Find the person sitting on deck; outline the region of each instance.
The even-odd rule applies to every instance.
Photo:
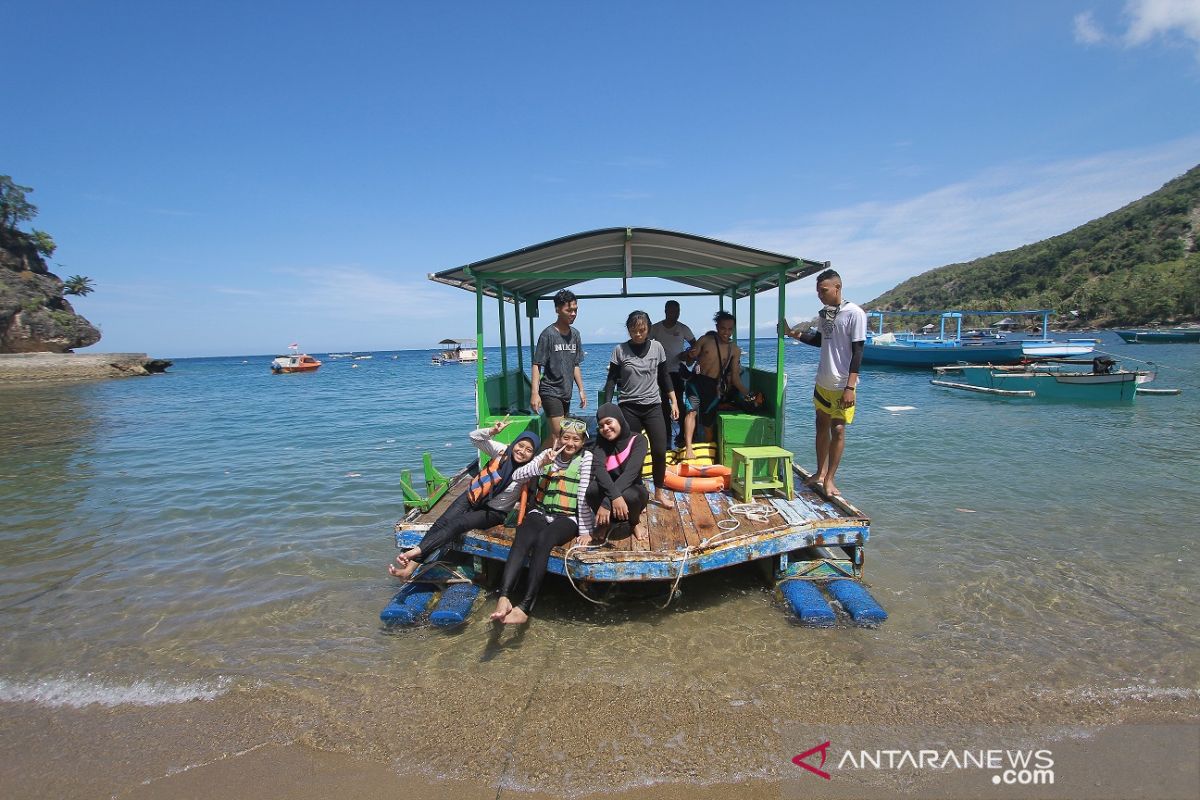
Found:
[[[667,358],[663,345],[649,338],[650,322],[648,314],[641,310],[630,313],[625,324],[630,336],[628,341],[618,344],[612,353],[601,402],[608,403],[615,386],[620,388],[619,405],[633,433],[646,432],[650,445],[656,501],[665,508],[674,508],[674,502],[670,491],[665,486],[666,463],[669,429],[664,418],[679,419],[678,402],[666,368]]]
[[[618,405],[606,402],[597,412],[597,443],[593,450],[593,481],[587,488],[586,501],[596,515],[596,529],[592,538],[603,540],[616,524],[627,523],[636,536],[643,537],[647,533],[640,517],[649,502],[649,494],[642,479],[642,469],[648,448],[645,438],[632,431]]]
[[[436,520],[417,545],[395,557],[399,567],[389,564],[390,575],[408,580],[427,555],[459,540],[469,530],[485,530],[503,522],[519,497],[524,482],[537,475],[541,466],[533,461],[540,444],[539,436],[531,431],[524,432],[508,447],[492,440],[510,423],[502,420],[489,428],[482,428],[469,433],[471,443],[493,458],[472,481],[467,489]]]
[[[545,465],[536,481],[528,484],[523,490],[521,508],[524,515],[518,525],[504,569],[499,599],[491,620],[508,624],[519,624],[528,621],[546,573],[551,550],[576,538],[580,545],[589,545],[595,517],[585,499],[592,475],[592,452],[583,450],[586,433],[586,423],[567,416],[561,422],[558,449],[542,451],[535,463]],[[510,599],[528,557],[529,563],[527,585],[524,596],[515,606]]]
[[[715,441],[715,424],[718,406],[735,391],[744,399],[751,395],[741,381],[741,351],[734,338],[736,321],[733,315],[719,310],[714,316],[715,329],[698,338],[696,346],[681,355],[681,360],[695,365],[694,371],[687,379],[685,387],[685,413],[682,425],[684,440],[684,459],[694,459],[693,441],[698,423],[705,429],[709,441]]]

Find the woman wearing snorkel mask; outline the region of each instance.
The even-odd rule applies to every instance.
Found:
[[[535,476],[540,468],[533,457],[541,443],[536,433],[525,431],[508,447],[493,440],[509,423],[503,420],[488,428],[482,428],[469,433],[470,443],[493,458],[473,480],[469,486],[434,523],[418,545],[395,557],[398,565],[389,565],[389,574],[407,581],[428,555],[460,539],[467,531],[487,529],[502,523],[519,498],[523,482]]]
[[[585,498],[592,477],[592,453],[583,449],[586,436],[586,425],[582,420],[566,417],[561,422],[557,449],[544,451],[532,462],[540,466],[540,473],[522,489],[521,516],[504,570],[499,599],[491,620],[508,624],[528,622],[546,573],[551,550],[577,538],[581,545],[591,544],[594,515]],[[528,556],[529,564],[525,593],[517,603],[510,601]]]

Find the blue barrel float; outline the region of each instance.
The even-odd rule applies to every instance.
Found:
[[[467,582],[460,582],[447,585],[429,618],[431,624],[436,627],[449,628],[464,624],[471,611],[474,602],[480,591],[477,585]]]
[[[427,583],[409,583],[404,585],[380,614],[381,620],[388,625],[412,625],[422,616],[438,589],[437,584]]]

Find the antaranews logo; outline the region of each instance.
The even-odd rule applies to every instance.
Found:
[[[846,750],[836,764],[838,770],[923,771],[980,770],[993,772],[991,782],[996,785],[1048,785],[1054,783],[1054,758],[1050,749],[1020,750],[992,748],[988,749],[898,749]],[[831,774],[823,769],[829,755],[832,740],[828,740],[793,757],[792,764],[826,780],[832,780]],[[819,753],[821,762],[815,766],[807,760]]]
[[[796,765],[826,780],[831,780],[831,775],[819,768],[824,766],[827,755],[827,751],[832,742],[828,740],[827,741],[793,757],[792,762]],[[820,752],[820,763],[817,768],[808,763],[804,760],[818,752]]]

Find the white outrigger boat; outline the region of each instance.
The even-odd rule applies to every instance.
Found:
[[[679,583],[692,575],[753,561],[762,564],[794,618],[805,624],[834,624],[840,617],[861,624],[879,624],[887,615],[861,584],[870,520],[843,497],[826,497],[804,484],[809,477],[782,447],[786,380],[783,339],[765,355],[750,339],[747,386],[765,399],[755,414],[724,410],[717,416],[714,460],[733,468],[732,489],[674,493],[674,509],[651,503],[645,512],[648,532],[643,538],[632,534],[598,549],[554,548],[548,571],[565,577],[589,599],[626,584],[660,584],[669,603]],[[546,435],[546,419],[530,409],[530,382],[523,359],[522,316],[532,344],[541,301],[549,301],[555,291],[597,279],[619,280],[619,292],[577,294],[579,299],[705,296],[736,313],[738,300],[748,300],[748,326],[754,331],[758,320],[757,294],[774,291],[775,320],[786,319],[786,285],[827,268],[829,263],[792,257],[682,233],[646,228],[608,228],[565,237],[430,275],[432,281],[472,292],[476,300],[476,353],[484,349],[484,298],[494,298],[499,308],[499,371],[488,375],[482,358],[476,362],[476,421],[481,428],[506,418],[510,423],[497,438],[509,443],[527,429]],[[512,545],[514,528],[501,524],[488,530],[470,531],[452,551],[433,554],[380,615],[387,625],[430,623],[442,626],[462,625],[471,612],[481,587],[494,584]],[[476,459],[450,476],[441,474],[424,453],[425,495],[418,492],[406,470],[401,481],[408,513],[394,526],[397,547],[413,547],[450,503],[463,492],[481,465]],[[630,281],[651,277],[671,282],[677,287],[649,294],[629,291]],[[774,460],[755,460],[766,451],[775,453]],[[516,338],[515,358],[509,348],[510,334]]]

